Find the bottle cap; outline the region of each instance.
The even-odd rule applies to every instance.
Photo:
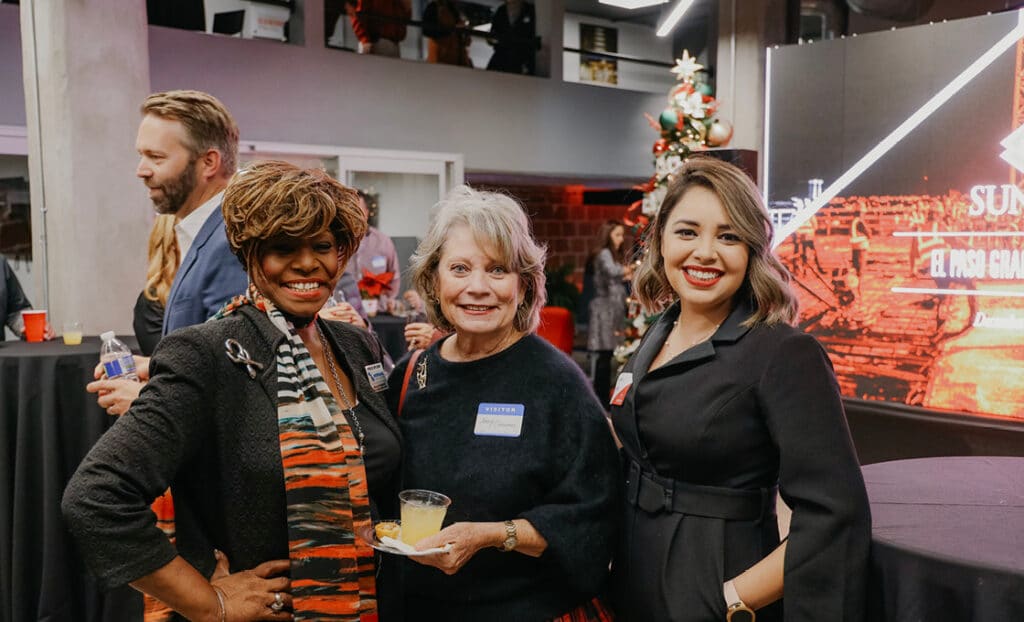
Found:
[[[103,333],[100,336],[101,341],[107,341],[115,338],[115,336],[116,336],[114,331],[107,331]]]

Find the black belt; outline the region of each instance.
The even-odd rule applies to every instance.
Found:
[[[667,478],[645,471],[633,460],[629,459],[626,487],[627,500],[633,505],[649,513],[668,512],[729,520],[755,520],[773,514],[777,487],[746,490],[692,484]]]

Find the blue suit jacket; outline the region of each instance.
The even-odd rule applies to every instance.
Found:
[[[248,282],[247,276],[240,262],[231,251],[227,241],[222,213],[219,205],[204,223],[180,265],[170,291],[164,317],[163,336],[179,328],[200,324],[217,312],[224,303],[237,295],[245,292]]]

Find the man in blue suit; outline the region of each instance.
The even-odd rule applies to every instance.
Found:
[[[219,100],[208,94],[196,91],[170,91],[150,95],[141,106],[142,115],[136,145],[140,160],[136,173],[149,190],[149,196],[156,211],[161,214],[172,214],[176,217],[175,234],[181,260],[166,305],[162,334],[203,322],[234,296],[243,293],[247,286],[247,277],[241,264],[229,249],[220,205],[223,192],[236,169],[239,131],[230,113]],[[98,403],[111,414],[123,414],[138,394],[141,384],[123,380],[99,380],[88,385],[88,391],[100,393]],[[144,380],[148,375],[148,358],[137,357],[138,373]]]

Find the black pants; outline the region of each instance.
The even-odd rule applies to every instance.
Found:
[[[611,367],[613,351],[608,350],[604,351],[593,351],[595,357],[593,379],[593,387],[596,395],[603,406],[607,407],[610,399],[612,386],[611,381]]]

